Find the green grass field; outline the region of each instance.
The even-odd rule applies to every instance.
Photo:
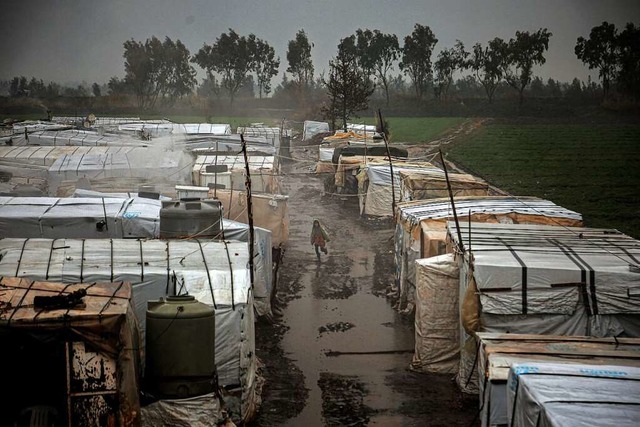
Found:
[[[497,186],[515,195],[529,195],[544,198],[583,214],[585,225],[593,227],[615,228],[640,239],[640,125],[502,125],[496,124],[487,126],[449,149],[450,158],[467,170],[486,179]]]
[[[390,117],[386,119],[389,123],[391,138],[391,142],[401,142],[414,143],[427,142],[439,136],[454,127],[462,123],[466,119],[459,117]],[[375,119],[368,118],[363,120],[367,124],[375,124]],[[353,123],[362,123],[362,121],[353,119]]]

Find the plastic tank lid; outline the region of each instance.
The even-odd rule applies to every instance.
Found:
[[[147,316],[155,318],[174,318],[178,319],[193,318],[210,317],[215,315],[215,311],[213,307],[197,301],[193,295],[179,295],[177,296],[169,296],[159,302],[159,304],[149,308],[147,311]]]

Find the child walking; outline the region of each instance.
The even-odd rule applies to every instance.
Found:
[[[315,248],[315,252],[319,261],[321,257],[320,252],[321,250],[324,254],[328,254],[328,250],[326,248],[326,243],[330,241],[330,239],[326,231],[322,226],[317,218],[313,223],[311,234],[311,243]]]

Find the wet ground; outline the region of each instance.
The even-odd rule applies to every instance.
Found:
[[[478,406],[477,397],[466,397],[459,393],[451,376],[419,374],[408,370],[414,347],[413,319],[399,314],[393,309],[393,301],[386,298],[387,288],[393,279],[392,222],[364,220],[359,217],[357,197],[323,196],[323,178],[310,173],[314,149],[292,149],[295,161],[284,165],[284,187],[289,195],[290,237],[280,275],[278,296],[282,313],[275,323],[262,322],[257,327],[257,354],[264,364],[263,372],[266,380],[261,409],[254,424],[261,426],[359,426],[372,425],[395,426],[473,426]],[[329,252],[318,261],[308,238],[314,218],[321,220],[330,235]]]

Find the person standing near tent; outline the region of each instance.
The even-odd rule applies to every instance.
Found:
[[[322,226],[317,218],[313,223],[311,234],[311,243],[315,248],[315,250],[318,260],[320,260],[320,251],[328,255],[328,251],[326,248],[326,243],[330,241],[330,239],[326,231]]]

